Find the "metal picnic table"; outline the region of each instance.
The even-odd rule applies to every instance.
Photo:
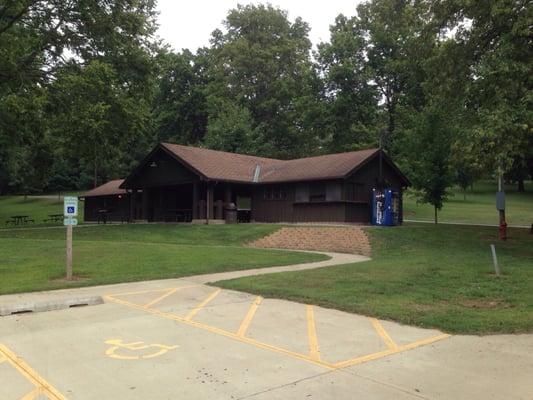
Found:
[[[64,217],[64,215],[62,214],[49,214],[48,216],[49,218],[44,220],[44,222],[62,222]]]
[[[26,224],[30,222],[32,222],[33,224],[34,220],[33,219],[29,219],[29,216],[27,215],[13,215],[15,216],[10,216],[11,220],[6,221],[6,224],[12,223],[10,224],[17,225]]]

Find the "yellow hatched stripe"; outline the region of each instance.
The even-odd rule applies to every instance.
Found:
[[[320,361],[320,354],[317,336],[316,331],[316,327],[315,323],[313,305],[307,305],[307,328],[308,332],[309,354],[311,359],[318,361]]]
[[[238,330],[237,335],[240,337],[244,337],[258,308],[262,300],[262,297],[258,296],[251,305],[249,309]]]
[[[185,318],[185,320],[189,321],[202,309],[218,295],[221,291],[221,289],[218,289],[213,292],[205,299],[200,303],[192,310],[189,312]]]
[[[370,320],[374,328],[379,335],[390,350],[394,350],[398,349],[398,346],[389,335],[383,327],[379,320],[375,318],[370,318]]]
[[[66,398],[28,365],[20,358],[12,352],[4,345],[0,344],[0,353],[9,361],[12,366],[16,369],[27,379],[36,386],[41,389],[42,393],[46,394],[50,399],[55,400],[66,400]]]
[[[28,393],[19,400],[34,400],[38,395],[42,394],[42,391],[40,387],[35,388],[35,389]]]

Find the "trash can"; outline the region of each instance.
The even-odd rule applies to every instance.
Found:
[[[235,223],[237,223],[237,208],[235,204],[233,203],[229,203],[226,207],[225,209],[226,213],[226,223],[230,224]]]

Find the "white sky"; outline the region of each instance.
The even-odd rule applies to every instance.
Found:
[[[237,4],[262,3],[267,3],[267,1],[199,0],[158,0],[159,20],[160,27],[158,35],[177,51],[187,48],[194,52],[199,47],[208,45],[211,32],[217,28],[222,28],[222,22],[230,9],[235,8]],[[357,4],[363,0],[271,0],[271,4],[287,11],[290,21],[299,16],[311,26],[310,39],[315,46],[322,41],[329,41],[329,26],[333,23],[336,16],[341,13],[347,16],[355,15]]]

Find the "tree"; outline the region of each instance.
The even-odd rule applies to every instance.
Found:
[[[493,171],[509,172],[516,164],[525,165],[527,157],[531,151],[533,132],[531,125],[533,114],[531,91],[533,87],[532,83],[531,64],[533,60],[533,53],[531,49],[530,23],[531,19],[529,2],[500,0],[488,2],[477,0],[475,1],[461,1],[444,5],[442,13],[447,17],[448,27],[455,27],[456,32],[453,38],[459,51],[454,61],[467,66],[468,75],[465,87],[465,104],[472,116],[471,126],[482,139],[482,145],[479,151],[484,156],[486,167]]]
[[[259,155],[285,158],[311,153],[316,150],[318,139],[312,136],[302,124],[306,119],[302,118],[310,101],[318,96],[312,91],[313,72],[310,57],[310,42],[308,38],[309,26],[298,18],[293,22],[289,21],[286,12],[268,5],[248,5],[238,7],[230,11],[224,23],[226,30],[225,34],[219,30],[213,32],[210,53],[212,63],[209,68],[209,82],[206,89],[208,94],[208,108],[215,111],[222,102],[232,102],[233,106],[223,108],[236,110],[246,109],[251,119],[250,135],[253,146],[245,151]],[[209,116],[209,126],[221,126],[214,121],[219,115],[226,120],[222,124],[227,125],[227,119],[231,114],[242,120],[243,112],[222,113]],[[237,120],[234,125],[243,125]]]
[[[406,1],[374,0],[360,4],[357,8],[358,17],[355,25],[364,39],[364,53],[370,73],[370,80],[378,90],[382,103],[382,131],[386,132],[384,142],[389,150],[397,155],[401,150],[394,143],[402,138],[397,135],[410,127],[404,125],[412,113],[421,112],[427,102],[422,85],[426,78],[423,66],[424,60],[431,56],[436,40],[436,33],[431,21],[431,1]]]
[[[128,0],[109,1],[6,0],[0,6],[0,112],[4,112],[0,122],[0,162],[0,191],[37,191],[46,189],[49,176],[71,176],[73,170],[80,177],[87,177],[87,167],[94,168],[94,152],[80,154],[75,158],[68,154],[78,150],[77,143],[85,144],[91,136],[94,144],[111,136],[117,137],[114,150],[121,156],[101,159],[100,164],[110,162],[106,174],[123,173],[147,149],[146,135],[150,130],[149,109],[153,88],[153,69],[152,54],[157,45],[151,38],[156,29],[154,0],[142,0],[133,2]],[[82,99],[85,88],[95,103]],[[102,89],[102,94],[95,93],[94,88]],[[113,86],[107,87],[101,86],[102,82]],[[97,77],[95,82],[89,82],[93,77]]]
[[[248,153],[253,146],[254,137],[251,116],[248,110],[231,102],[226,101],[220,100],[215,104],[211,101],[211,108],[210,117],[207,129],[207,134],[204,140],[205,145],[213,149],[224,151],[240,153]]]
[[[321,43],[318,47],[317,59],[324,77],[326,112],[326,119],[325,128],[328,133],[327,149],[334,152],[346,151],[375,145],[377,134],[376,126],[377,120],[379,96],[376,87],[371,84],[372,76],[366,57],[367,51],[364,33],[358,26],[358,18],[348,18],[340,14],[330,28],[331,37],[329,43]]]
[[[447,196],[447,190],[453,181],[453,176],[450,166],[452,134],[450,118],[443,113],[441,107],[433,106],[427,108],[419,115],[415,117],[414,126],[408,137],[410,149],[417,155],[410,160],[410,175],[414,188],[420,191],[422,195],[422,201],[434,206],[434,223],[438,223],[438,210],[442,209],[443,203]]]
[[[143,141],[149,131],[147,120],[149,115],[145,104],[129,96],[128,89],[122,86],[115,70],[109,64],[94,60],[88,66],[81,68],[75,66],[63,69],[50,89],[49,102],[50,112],[53,117],[51,128],[55,136],[60,158],[68,158],[73,156],[82,167],[82,171],[92,175],[92,183],[94,187],[102,180],[120,177],[116,175],[126,172],[130,167],[129,162],[131,151],[138,144],[145,148],[140,151],[147,151]]]
[[[185,144],[197,144],[204,138],[207,128],[207,105],[205,95],[205,78],[202,74],[202,61],[201,56],[195,56],[189,50],[185,50],[181,53],[175,53],[164,51],[156,58],[160,69],[156,83],[157,87],[153,102],[153,116],[155,128],[156,142],[169,141]]]

